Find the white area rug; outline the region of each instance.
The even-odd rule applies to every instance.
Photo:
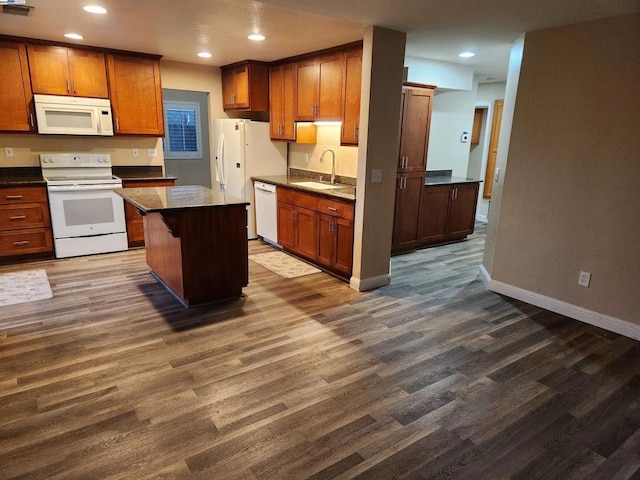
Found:
[[[31,270],[0,274],[0,306],[16,304],[51,298],[53,296],[47,276],[44,269]]]
[[[284,278],[293,278],[317,273],[321,272],[321,270],[306,263],[290,256],[283,252],[273,252],[250,255],[249,259]]]

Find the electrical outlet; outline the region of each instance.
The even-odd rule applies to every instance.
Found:
[[[371,174],[371,183],[381,183],[382,181],[382,169],[372,169]]]
[[[148,149],[147,153],[148,157],[156,157],[156,150],[154,149]]]
[[[137,157],[139,156],[139,152],[137,148],[133,148],[132,151],[132,155],[133,157]]]
[[[5,156],[9,158],[14,157],[14,152],[12,147],[5,147]]]
[[[589,287],[591,277],[591,273],[582,271],[579,273],[578,285],[586,287]]]

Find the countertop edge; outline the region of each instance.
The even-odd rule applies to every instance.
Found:
[[[339,189],[327,190],[320,190],[293,184],[294,181],[305,181],[297,177],[290,177],[282,175],[283,176],[252,176],[251,178],[254,182],[258,181],[274,185],[310,193],[328,198],[334,198],[350,202],[355,203],[356,199],[354,186],[348,185],[341,186],[340,189],[346,189],[353,190],[353,193],[342,191],[337,191]]]

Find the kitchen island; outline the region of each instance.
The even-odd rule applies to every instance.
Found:
[[[134,206],[143,215],[147,263],[152,271],[152,275],[159,281],[186,307],[206,302],[236,298],[242,296],[242,288],[248,284],[247,202],[201,186],[164,187],[115,189],[116,193]]]

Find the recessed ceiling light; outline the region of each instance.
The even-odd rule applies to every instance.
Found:
[[[472,52],[463,52],[459,54],[459,57],[464,58],[470,58],[476,55]]]
[[[264,35],[258,34],[252,34],[248,36],[248,40],[249,39],[253,41],[261,41],[265,40],[266,37]]]
[[[99,14],[106,14],[107,12],[108,11],[104,8],[99,6],[92,5],[87,6],[83,7],[84,10],[90,13]]]
[[[67,33],[63,35],[67,38],[77,40],[82,40],[84,37],[82,35],[75,33]]]
[[[212,54],[208,52],[202,51],[204,52],[201,52],[197,53],[197,56],[203,58],[211,58],[212,56]]]

